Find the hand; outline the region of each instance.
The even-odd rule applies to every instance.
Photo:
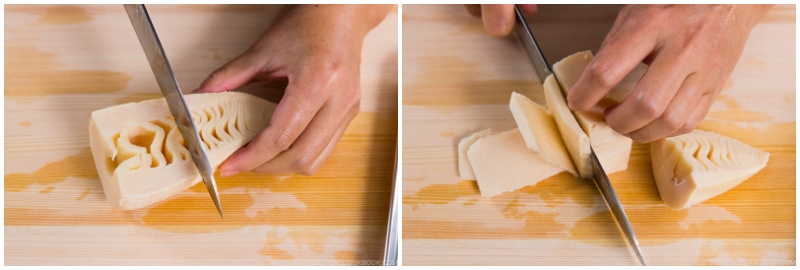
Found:
[[[668,136],[675,136],[692,131],[705,116],[733,70],[741,54],[750,31],[771,6],[765,5],[750,6],[744,5],[628,5],[621,10],[612,28],[607,35],[596,55],[570,90],[568,97],[569,107],[575,110],[587,110],[593,107],[639,63],[644,62],[650,66],[627,98],[616,106],[607,108],[604,113],[607,123],[616,131],[642,143],[653,141]]]
[[[472,16],[481,17],[486,31],[490,36],[500,37],[507,36],[513,29],[516,20],[515,17],[514,5],[508,4],[484,4],[482,5],[470,4],[464,6]],[[519,6],[523,12],[530,14],[536,13],[538,9],[537,5],[531,4],[524,4]]]
[[[279,103],[269,125],[248,144],[231,155],[219,168],[222,177],[245,171],[253,171],[261,173],[292,173],[313,174],[328,157],[350,123],[359,112],[360,94],[360,64],[362,43],[366,34],[383,20],[392,6],[381,5],[298,5],[286,7],[255,43],[244,53],[212,73],[195,92],[213,92],[230,91],[255,81],[288,81],[284,96]]]

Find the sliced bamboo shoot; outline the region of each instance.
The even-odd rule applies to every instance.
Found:
[[[662,139],[651,143],[651,157],[654,174],[659,192],[662,199],[668,207],[676,209],[685,209],[719,195],[735,187],[758,172],[766,166],[770,154],[760,150],[737,140],[712,132],[696,130],[690,133],[674,137]]]
[[[607,174],[626,170],[629,162],[632,145],[632,140],[624,135],[618,133],[606,124],[603,114],[604,110],[608,107],[619,103],[616,99],[609,97],[605,97],[594,107],[588,111],[581,111],[575,112],[576,119],[589,138],[591,145],[602,164],[604,169]],[[568,91],[575,83],[593,57],[591,51],[582,51],[569,56],[554,64],[553,69],[562,87],[563,91]]]
[[[578,171],[581,178],[592,178],[592,166],[590,156],[590,142],[589,138],[579,125],[566,103],[557,83],[552,75],[545,78],[544,86],[544,90],[547,106],[553,116],[564,144],[567,149],[572,160]]]
[[[621,134],[613,130],[606,123],[603,116],[603,110],[609,106],[610,99],[605,99],[589,111],[576,112],[576,119],[590,139],[591,144],[606,173],[609,174],[626,170],[629,162],[632,146],[632,139]]]
[[[561,84],[563,93],[568,93],[569,90],[575,83],[582,74],[589,62],[593,59],[593,55],[591,51],[587,50],[585,51],[577,52],[562,59],[553,65],[553,71],[558,79],[558,82]]]
[[[184,144],[181,136],[163,98],[119,105],[99,110],[93,112],[90,119],[90,142],[94,160],[107,199],[112,206],[125,210],[141,208],[165,199],[198,183],[201,179]],[[276,104],[248,94],[233,92],[185,95],[185,99],[192,115],[211,165],[215,169],[235,151],[244,145],[268,125]]]
[[[469,180],[476,180],[475,174],[467,156],[467,152],[471,145],[475,143],[479,139],[485,137],[489,135],[492,129],[487,129],[474,133],[469,136],[464,138],[459,142],[458,149],[459,154],[458,163],[459,174],[462,179]]]
[[[526,149],[524,140],[518,128],[493,135],[487,136],[476,141],[468,150],[468,157],[475,174],[482,197],[491,197],[507,191],[512,191],[526,186],[533,185],[565,170],[560,167],[552,164],[536,153]]]
[[[571,160],[552,115],[544,108],[521,94],[514,92],[511,97],[509,106],[515,121],[524,140],[528,149],[532,151],[537,152],[547,161],[569,172],[577,177],[578,175],[577,171]]]
[[[572,54],[553,65],[553,69],[563,87],[563,91],[567,93],[581,75],[588,64],[593,58],[592,52],[588,50]],[[648,66],[640,62],[633,70],[622,79],[622,81],[609,92],[606,97],[618,103],[622,102],[633,89],[644,74]]]

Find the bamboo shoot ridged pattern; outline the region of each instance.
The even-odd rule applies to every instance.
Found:
[[[110,107],[92,113],[90,137],[94,159],[108,200],[113,205],[122,209],[134,209],[143,207],[166,198],[185,189],[201,180],[196,170],[177,126],[162,98]],[[226,93],[200,94],[184,96],[186,101],[206,152],[212,167],[216,167],[236,150],[244,145],[268,125],[276,104],[244,93],[228,92]]]

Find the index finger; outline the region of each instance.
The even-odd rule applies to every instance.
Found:
[[[486,32],[491,36],[500,37],[508,35],[512,30],[515,23],[514,10],[514,6],[510,4],[485,4],[481,6],[481,14]]]
[[[244,171],[250,171],[270,160],[289,148],[306,128],[322,106],[325,100],[314,93],[318,85],[301,84],[288,86],[286,93],[274,112],[269,125],[262,131],[246,146],[238,150],[233,154],[221,165],[219,169],[223,175],[230,175]]]
[[[260,70],[259,68],[259,63],[255,63],[250,58],[249,54],[245,53],[214,71],[204,80],[198,88],[192,91],[192,93],[206,93],[231,91],[253,81],[253,79]]]
[[[656,43],[655,34],[650,32],[647,27],[643,27],[637,23],[617,22],[606,37],[596,55],[587,65],[583,72],[569,91],[567,98],[569,107],[574,110],[581,111],[589,110],[622,81],[625,76],[629,73],[651,53],[655,48]]]

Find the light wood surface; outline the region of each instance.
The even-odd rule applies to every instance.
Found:
[[[397,131],[397,84],[398,16],[395,10],[366,38],[363,52],[361,113],[352,122],[330,158],[314,176],[241,174],[234,177],[217,177],[226,219],[221,220],[202,183],[150,207],[133,211],[115,210],[106,201],[89,152],[88,130],[89,116],[92,111],[117,104],[159,97],[160,92],[122,5],[58,6],[5,5],[5,15],[4,170],[5,265],[166,265],[361,264],[380,263],[383,253]],[[261,33],[279,10],[280,6],[215,5],[147,5],[151,16],[183,91],[191,91],[212,71],[244,51]],[[276,90],[271,85],[255,84],[245,88],[254,92]]]
[[[487,264],[516,265],[634,265],[638,263],[593,183],[562,173],[535,185],[489,198],[481,197],[475,182],[460,179],[457,173],[457,145],[460,139],[482,129],[506,130],[516,127],[507,104],[512,91],[522,92],[544,105],[541,87],[516,37],[492,38],[485,34],[480,19],[472,18],[461,5],[403,5],[403,91],[402,95],[403,147],[403,265],[464,265]],[[732,137],[771,153],[768,165],[761,172],[729,192],[686,210],[678,211],[667,208],[660,199],[653,179],[648,145],[634,144],[629,170],[610,175],[611,181],[630,219],[648,263],[655,265],[794,265],[796,257],[795,76],[795,6],[775,6],[753,31],[735,71],[708,115],[699,127]],[[539,14],[531,17],[532,27],[548,58],[554,62],[574,52],[589,49],[595,52],[614,20],[619,6],[540,6]]]

